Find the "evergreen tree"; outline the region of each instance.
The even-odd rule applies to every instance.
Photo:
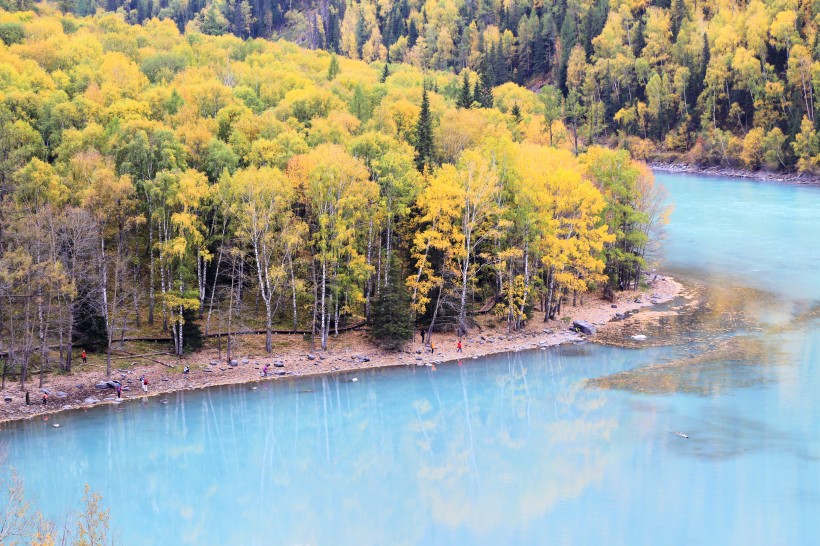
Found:
[[[197,321],[197,311],[187,309],[183,311],[183,323],[182,327],[183,341],[183,347],[186,352],[193,352],[201,348],[203,344],[203,338],[201,329]]]
[[[382,74],[380,78],[380,83],[385,83],[389,75],[390,75],[389,70],[389,63],[386,62],[383,69]]]
[[[473,97],[471,92],[469,80],[469,76],[466,70],[463,73],[463,82],[460,94],[457,101],[457,107],[462,108],[470,108],[473,101]]]
[[[201,29],[204,34],[211,35],[221,35],[227,32],[229,27],[229,22],[222,12],[218,9],[215,3],[212,3],[205,13],[204,19],[201,26]]]
[[[677,40],[677,37],[686,14],[684,0],[672,0],[671,17],[671,25],[672,39],[673,41]]]
[[[511,110],[511,114],[516,124],[520,123],[522,121],[522,117],[520,108],[518,104],[519,103],[515,103],[512,108]]]
[[[547,52],[546,37],[543,31],[536,33],[531,44],[532,66],[532,73],[537,75],[544,74],[548,71],[548,65]]]
[[[500,85],[509,81],[510,80],[505,51],[503,45],[500,41],[498,45],[495,49],[495,54],[493,60],[493,72],[494,76],[493,81],[493,85]]]
[[[362,58],[363,48],[364,44],[367,42],[368,38],[366,31],[364,16],[361,13],[356,24],[355,35],[357,50],[358,58]]]
[[[495,43],[491,43],[487,52],[483,57],[480,70],[481,76],[488,80],[490,85],[495,85],[497,80],[496,76],[497,60],[496,46]]]
[[[411,20],[408,30],[408,47],[412,47],[415,45],[418,38],[418,30],[414,20]]]
[[[416,139],[415,143],[416,155],[416,165],[419,171],[423,171],[425,166],[431,165],[433,157],[433,143],[432,122],[429,104],[428,92],[425,84],[423,90],[422,103],[416,130]]]
[[[481,79],[480,75],[475,83],[472,98],[472,102],[481,105],[482,103]]]
[[[704,88],[704,84],[707,70],[710,60],[710,52],[708,38],[704,33],[703,38],[703,43],[701,61],[699,69],[689,80],[686,92],[687,94],[687,103],[690,105],[695,105]],[[698,116],[695,116],[695,122],[698,123]]]
[[[329,51],[338,52],[341,33],[340,22],[338,14],[336,9],[331,8],[327,23],[326,36],[326,46]]]
[[[340,67],[336,55],[332,54],[331,56],[327,74],[327,79],[330,81],[334,79],[340,72]]]
[[[90,294],[82,294],[75,309],[73,317],[73,337],[72,341],[76,347],[84,348],[89,351],[104,351],[107,345],[108,336],[105,319],[99,314],[99,310],[94,308]]]
[[[418,170],[423,171],[425,166],[429,166],[432,162],[433,158],[433,120],[430,114],[430,99],[427,94],[427,86],[425,85],[421,97],[421,110],[416,128],[416,166]]]
[[[477,90],[478,98],[477,102],[484,108],[492,108],[494,99],[493,96],[493,87],[488,76],[483,73],[479,75],[479,81],[477,84]]]
[[[391,282],[383,288],[378,299],[375,303],[372,315],[373,323],[371,333],[376,343],[389,350],[400,350],[404,344],[413,337],[413,326],[409,310],[411,306],[411,300],[409,292],[405,283],[400,280],[404,278],[400,266],[399,261],[395,256],[391,255],[389,263]]]

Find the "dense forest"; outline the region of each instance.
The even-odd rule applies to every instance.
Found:
[[[128,22],[137,23],[156,17],[173,21],[181,31],[187,28],[214,35],[233,33],[241,37],[283,38],[308,48],[320,48],[365,61],[407,62],[422,70],[468,71],[475,84],[480,78],[488,89],[511,81],[536,91],[546,85],[561,91],[561,114],[578,127],[581,147],[595,142],[629,149],[636,158],[660,161],[679,161],[696,165],[728,165],[749,169],[817,171],[820,156],[814,87],[820,80],[817,28],[820,3],[803,0],[546,0],[457,0],[447,1],[395,0],[59,0],[60,9],[86,16],[99,8],[122,13]]]
[[[471,313],[489,303],[500,322],[512,330],[538,315],[538,320],[561,316],[561,307],[590,289],[613,290],[636,286],[666,211],[650,170],[627,153],[594,146],[576,155],[570,127],[544,113],[544,98],[510,82],[488,91],[498,109],[468,101],[463,77],[447,72],[423,72],[410,65],[357,61],[288,43],[205,35],[190,28],[182,35],[174,21],[154,19],[132,26],[112,12],[77,19],[42,3],[34,11],[0,12],[0,242],[0,349],[4,378],[38,369],[72,369],[72,351],[79,347],[108,352],[124,339],[152,334],[173,341],[176,354],[195,348],[203,333],[234,333],[252,328],[265,330],[269,352],[272,330],[303,331],[322,348],[344,324],[369,319],[379,342],[402,341],[414,325],[465,332],[471,327]]]

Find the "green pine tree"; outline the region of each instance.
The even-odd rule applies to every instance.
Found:
[[[360,15],[357,21],[357,24],[355,30],[355,35],[357,47],[358,58],[362,58],[363,48],[364,44],[367,42],[368,38],[365,22],[364,16]]]
[[[205,13],[203,23],[202,21],[201,29],[204,34],[218,36],[227,33],[230,25],[224,14],[217,7],[215,3],[212,3]]]
[[[474,89],[472,97],[472,103],[477,103],[480,107],[482,98],[481,87],[480,76],[479,79],[475,81]]]
[[[328,69],[327,76],[328,81],[333,80],[340,72],[340,67],[336,55],[332,53],[331,57],[330,62]]]
[[[432,162],[433,154],[433,143],[432,122],[429,104],[429,99],[426,85],[423,89],[422,103],[416,130],[416,139],[415,143],[416,153],[416,164],[419,171],[423,171],[425,166],[429,166]]]
[[[673,0],[671,7],[671,22],[672,40],[676,41],[683,21],[686,15],[686,8],[684,4],[684,0]]]
[[[387,78],[390,74],[389,69],[389,64],[386,62],[384,66],[382,74],[380,78],[380,83],[385,83]]]
[[[478,102],[485,108],[493,108],[493,101],[492,84],[488,76],[484,73],[482,73],[479,78],[480,88],[478,88],[479,99]]]
[[[511,109],[511,114],[516,124],[521,123],[522,119],[521,111],[519,106],[516,102]]]
[[[183,347],[186,352],[193,352],[201,348],[203,344],[203,338],[201,329],[197,320],[197,311],[185,309],[183,312],[183,323],[182,327],[183,339]]]
[[[457,107],[466,109],[470,108],[473,101],[473,98],[470,87],[469,76],[466,70],[463,73],[463,82],[460,94],[457,101]]]
[[[382,289],[379,299],[375,303],[372,314],[373,325],[371,331],[374,341],[382,347],[391,350],[400,350],[404,344],[413,337],[413,326],[409,310],[411,305],[411,298],[406,286],[401,280],[404,276],[401,271],[399,261],[395,256],[391,256],[389,263],[391,282]]]

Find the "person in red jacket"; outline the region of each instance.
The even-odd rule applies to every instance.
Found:
[[[82,362],[85,364],[86,362],[87,364],[87,355],[85,349],[83,349],[81,353]]]

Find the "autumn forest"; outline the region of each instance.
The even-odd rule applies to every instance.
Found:
[[[192,24],[183,33],[171,17],[129,24],[121,13],[100,12],[84,18],[61,12],[59,5],[39,4],[26,10],[0,11],[0,329],[3,376],[24,379],[34,370],[70,370],[79,346],[106,354],[109,374],[112,348],[124,340],[152,335],[172,341],[176,355],[196,349],[204,335],[253,329],[265,333],[269,352],[273,331],[302,332],[320,351],[341,328],[367,320],[377,342],[398,348],[418,324],[432,331],[468,331],[475,311],[486,307],[511,331],[528,321],[557,317],[561,307],[590,290],[610,291],[637,286],[668,212],[650,170],[627,153],[596,145],[565,115],[561,93],[535,93],[511,81],[492,87],[469,71],[435,70],[372,58],[367,62],[286,42],[206,34]]]

